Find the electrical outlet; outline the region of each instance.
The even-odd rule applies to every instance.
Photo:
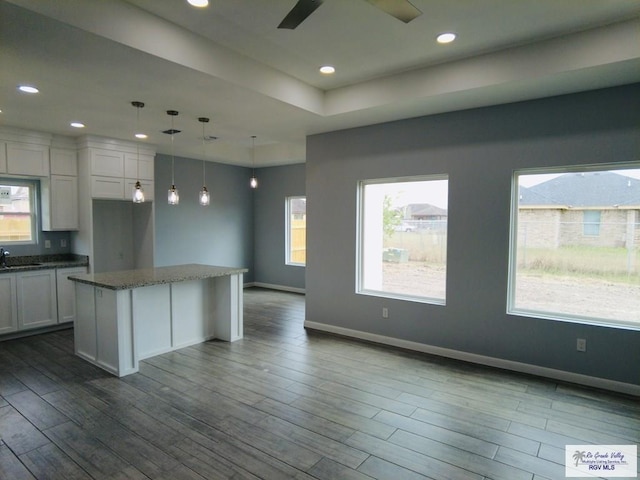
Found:
[[[63,248],[67,246],[67,240],[65,239],[61,239],[60,242],[60,246]]]
[[[576,346],[576,350],[580,352],[586,352],[587,345],[586,344],[586,339],[582,338],[578,338],[577,341]]]
[[[44,243],[45,244],[45,248],[47,249],[51,248],[51,241],[48,239],[46,239]]]
[[[389,312],[387,307],[383,307],[382,310],[382,318],[389,318]]]

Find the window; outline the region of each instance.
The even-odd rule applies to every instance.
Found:
[[[377,295],[440,304],[445,304],[448,203],[448,180],[446,176],[435,176],[361,181],[359,185],[359,241],[357,293]]]
[[[13,180],[7,181],[0,180],[0,244],[28,244],[36,242],[36,217],[34,205],[35,187],[35,182]]]
[[[286,202],[286,264],[302,266],[306,265],[306,198],[302,196],[297,196],[293,197],[287,197]]]
[[[598,236],[600,232],[601,211],[597,210],[585,210],[583,214],[583,235],[588,236]]]
[[[519,314],[533,314],[546,318],[640,328],[640,176],[640,169],[637,164],[632,168],[626,167],[613,170],[595,170],[591,168],[580,171],[516,171],[514,182],[518,195],[513,209],[509,312]]]

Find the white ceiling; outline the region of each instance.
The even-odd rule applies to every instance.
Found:
[[[640,1],[629,0],[411,0],[424,14],[406,25],[362,0],[327,0],[294,31],[275,28],[293,6],[296,0],[211,0],[207,9],[195,9],[182,0],[0,0],[0,125],[70,136],[97,135],[131,141],[136,125],[136,111],[129,103],[134,100],[146,102],[139,123],[159,152],[170,153],[170,137],[159,132],[171,126],[168,108],[180,111],[174,126],[183,132],[174,136],[175,155],[202,158],[202,127],[196,117],[211,117],[204,134],[219,137],[206,145],[206,159],[240,165],[251,165],[251,135],[256,135],[255,165],[262,166],[304,162],[306,135],[436,113],[537,98],[640,81]],[[434,36],[444,31],[455,31],[459,38],[451,45],[437,45]],[[42,93],[25,96],[15,88],[20,83],[35,83]],[[327,77],[317,71],[322,64],[335,65],[337,74]],[[81,132],[68,126],[74,119],[87,124]]]

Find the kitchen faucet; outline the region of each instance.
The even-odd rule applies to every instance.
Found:
[[[5,250],[4,248],[0,247],[0,268],[7,268],[8,266],[6,257],[10,255],[10,252]]]

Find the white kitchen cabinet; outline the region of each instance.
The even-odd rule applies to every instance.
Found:
[[[18,329],[17,310],[16,279],[16,274],[2,273],[4,274],[0,274],[0,334],[14,332]]]
[[[74,176],[51,175],[49,179],[41,180],[42,202],[42,208],[43,216],[42,221],[43,231],[49,231],[61,230],[65,231],[76,230],[79,228],[78,211],[78,178]]]
[[[0,142],[0,173],[7,173],[6,151],[6,143],[4,142]]]
[[[21,272],[16,274],[18,322],[18,329],[21,330],[57,324],[56,269],[47,269],[45,270],[38,270]]]
[[[138,153],[125,153],[125,178],[129,179],[152,180],[154,179],[154,157],[151,155],[140,154],[138,159]]]
[[[7,173],[14,175],[22,175],[44,177],[49,177],[49,150],[48,146],[38,144],[11,142],[7,142],[6,147],[6,153]]]
[[[123,200],[125,187],[124,186],[124,178],[96,176],[92,176],[90,180],[91,184],[91,197],[101,199],[110,199]]]
[[[90,174],[99,176],[123,178],[124,176],[124,153],[120,151],[93,148],[89,150],[90,162]]]
[[[58,319],[58,324],[73,322],[76,317],[76,300],[74,283],[67,278],[71,275],[74,275],[87,273],[87,267],[71,267],[69,268],[61,268],[56,270],[57,299]]]
[[[75,150],[56,148],[50,148],[50,171],[51,175],[78,176],[77,154]]]

